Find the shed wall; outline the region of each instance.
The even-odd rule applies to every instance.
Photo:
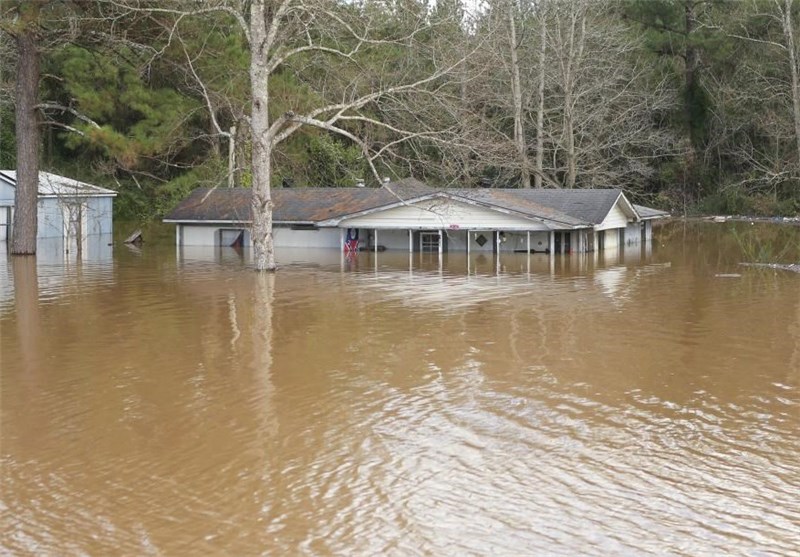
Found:
[[[4,204],[3,202],[11,201],[12,206],[15,198],[15,189],[10,185],[4,181],[0,180],[0,204]]]
[[[38,219],[38,229],[37,238],[59,238],[64,236],[64,219],[61,206],[58,198],[39,198],[38,203],[37,217]]]

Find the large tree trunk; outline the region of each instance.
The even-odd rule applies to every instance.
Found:
[[[253,0],[251,4],[250,18],[251,46],[250,75],[252,93],[251,127],[252,133],[252,233],[254,264],[256,271],[274,271],[276,267],[274,253],[272,222],[273,203],[271,197],[271,166],[272,144],[268,135],[269,125],[268,105],[269,101],[268,86],[269,74],[266,47],[267,32],[265,4],[264,0]]]
[[[523,188],[530,188],[531,184],[528,164],[526,140],[524,132],[523,119],[522,93],[518,55],[518,45],[516,33],[515,8],[513,0],[507,0],[507,15],[509,30],[509,36],[511,60],[512,88],[512,95],[514,115],[514,140],[521,171],[521,184]]]
[[[546,37],[547,33],[543,2],[541,2],[539,8],[542,12],[540,15],[540,33],[539,56],[538,64],[539,68],[538,96],[536,132],[536,146],[534,188],[542,188],[543,159],[544,145],[543,139],[544,131],[544,102],[545,80],[546,46]]]
[[[17,183],[15,193],[15,206],[11,253],[17,255],[36,254],[37,224],[37,205],[40,139],[37,110],[39,77],[39,55],[34,26],[27,23],[16,37],[19,57],[17,70],[16,103]],[[34,5],[25,14],[27,19],[36,17]]]

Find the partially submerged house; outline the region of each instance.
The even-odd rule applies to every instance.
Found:
[[[619,189],[542,190],[538,189],[434,189],[414,179],[386,183],[381,188],[318,188],[276,189],[272,191],[274,243],[276,247],[337,248],[343,250],[395,250],[445,252],[498,252],[547,253],[599,251],[625,244],[648,242],[652,235],[652,220],[668,217],[663,211],[631,204]],[[176,241],[179,246],[250,246],[251,190],[240,188],[196,189],[165,218],[164,222],[176,224]]]
[[[81,245],[90,236],[110,235],[112,231],[112,204],[117,192],[47,172],[40,172],[38,188],[38,224],[37,239],[60,238]],[[0,170],[0,240],[6,240],[11,237],[15,202],[15,192],[17,184],[16,170]]]

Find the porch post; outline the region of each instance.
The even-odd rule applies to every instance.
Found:
[[[443,233],[442,229],[438,229],[439,234],[438,253],[441,255],[443,252]]]
[[[467,256],[469,259],[471,247],[470,249],[471,235],[471,230],[467,230],[466,233],[466,250]]]
[[[339,228],[340,234],[340,271],[343,272],[345,265],[345,246],[344,248],[345,240],[345,231],[343,228]]]
[[[550,230],[549,235],[549,249],[550,255],[552,258],[555,254],[555,231]]]
[[[529,256],[530,254],[530,231],[527,231],[527,252]]]
[[[408,237],[409,253],[413,253],[413,232],[410,228],[408,231]]]

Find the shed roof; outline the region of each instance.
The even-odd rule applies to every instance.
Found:
[[[113,197],[117,195],[115,191],[48,172],[40,171],[39,176],[38,195],[41,197]],[[13,187],[16,187],[17,181],[17,174],[16,170],[0,170],[0,179]]]

